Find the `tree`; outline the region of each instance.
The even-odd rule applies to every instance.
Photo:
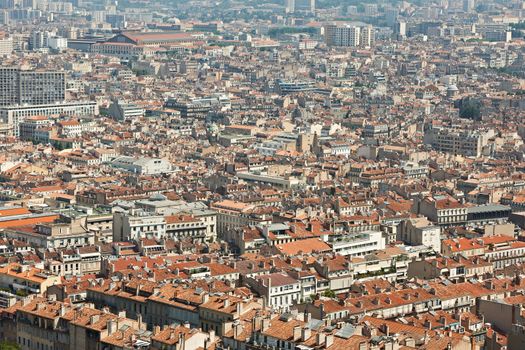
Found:
[[[461,105],[460,107],[459,114],[461,118],[471,119],[476,120],[481,120],[481,103],[478,101],[468,99],[470,100],[464,100]]]
[[[5,341],[1,341],[0,344],[0,350],[20,350],[20,348],[16,343]]]
[[[335,298],[336,296],[335,292],[329,289],[327,290],[326,290],[321,294],[325,297],[331,298]]]

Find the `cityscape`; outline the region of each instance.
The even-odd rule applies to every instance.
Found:
[[[525,0],[0,0],[0,350],[525,350]]]

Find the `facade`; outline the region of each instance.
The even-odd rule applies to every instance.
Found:
[[[287,13],[302,12],[306,12],[315,13],[316,7],[316,0],[285,0],[285,12]]]
[[[259,276],[252,278],[248,278],[247,283],[262,297],[268,307],[285,310],[289,309],[293,305],[299,303],[301,295],[301,286],[299,281],[284,273],[273,273],[266,275]]]
[[[65,101],[65,72],[57,72],[33,71],[23,70],[17,67],[0,68],[0,88],[4,92],[0,98],[0,106],[27,105],[41,105]]]
[[[374,45],[375,41],[375,30],[373,26],[351,25],[328,25],[324,27],[325,42],[329,46],[356,47],[370,47]]]
[[[138,158],[126,156],[122,156],[114,159],[110,163],[113,167],[125,170],[132,173],[144,175],[152,175],[157,174],[168,173],[172,171],[172,167],[170,163],[163,159],[153,158],[148,158],[144,157]]]
[[[339,236],[328,242],[332,247],[333,252],[345,256],[350,256],[355,257],[367,255],[377,250],[385,249],[385,240],[381,231],[366,231],[358,233]]]
[[[435,150],[447,153],[458,155],[477,157],[481,156],[483,149],[487,144],[490,137],[494,136],[494,132],[490,130],[482,132],[480,131],[476,131],[458,130],[446,128],[430,128],[425,133],[425,143],[430,144]]]
[[[14,292],[20,291],[29,294],[33,293],[36,294],[41,295],[45,293],[49,287],[60,282],[60,277],[52,274],[41,269],[25,265],[14,263],[10,263],[0,268],[0,288],[8,289]]]
[[[79,246],[94,244],[95,242],[94,233],[85,230],[79,225],[75,225],[55,223],[47,223],[34,226],[15,227],[6,230],[5,235],[10,238],[16,239],[30,244],[37,247],[48,248],[81,247]]]
[[[19,124],[27,118],[35,116],[71,115],[72,116],[87,116],[91,117],[99,114],[98,106],[96,102],[70,102],[66,103],[19,106],[10,106],[0,107],[0,121],[10,126],[10,133],[14,136],[19,136]]]
[[[114,101],[111,105],[109,109],[109,113],[114,119],[122,121],[137,119],[143,117],[145,113],[144,109],[132,103],[127,103],[123,101]]]
[[[432,224],[425,218],[417,218],[415,219],[410,219],[401,223],[401,227],[398,231],[399,239],[410,245],[423,245],[431,248],[436,252],[441,252],[441,239],[440,235],[441,231],[440,227]]]
[[[12,38],[2,38],[4,39],[0,39],[0,56],[6,56],[12,54],[14,46],[13,47],[13,42]]]
[[[166,237],[166,221],[164,216],[156,215],[139,210],[133,210],[129,213],[120,211],[113,213],[113,241],[137,240],[141,238],[153,237],[158,238]]]
[[[452,198],[446,195],[436,195],[432,197],[428,196],[421,199],[416,199],[413,209],[413,212],[426,216],[430,221],[440,226],[450,226],[452,225],[466,223],[468,218],[468,210],[467,206]]]

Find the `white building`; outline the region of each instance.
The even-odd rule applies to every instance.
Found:
[[[155,158],[150,158],[144,157],[138,158],[126,156],[122,156],[113,160],[111,163],[112,167],[123,169],[130,172],[137,174],[144,175],[152,175],[159,174],[168,173],[172,171],[172,165],[167,161],[163,159]]]
[[[258,276],[254,278],[248,278],[247,282],[265,301],[267,306],[279,309],[287,310],[293,305],[300,302],[301,288],[299,281],[284,273],[273,273],[271,274]]]
[[[441,252],[441,241],[440,237],[441,231],[440,227],[432,224],[428,219],[424,217],[410,219],[401,223],[401,226],[398,232],[399,236],[398,238],[408,244],[413,245],[423,245],[431,248],[436,252]]]
[[[68,46],[68,42],[67,38],[57,37],[49,37],[47,43],[49,48],[53,49],[54,50],[61,51],[66,50]]]
[[[4,56],[9,55],[13,52],[14,45],[13,47],[13,42],[12,38],[5,38],[0,40],[0,56]]]
[[[119,241],[136,240],[149,237],[160,238],[164,237],[166,234],[166,221],[164,216],[151,214],[141,210],[131,210],[130,212],[118,211],[113,214],[113,241]]]
[[[14,136],[19,136],[19,123],[29,117],[36,116],[51,116],[55,115],[84,116],[93,116],[98,115],[99,111],[98,106],[96,102],[71,102],[69,103],[51,104],[20,106],[12,106],[0,107],[0,123],[5,123],[9,125],[10,129],[10,133]]]
[[[328,243],[332,246],[332,250],[336,253],[345,256],[350,256],[354,257],[367,255],[377,250],[385,249],[385,239],[381,231],[366,231],[358,233],[342,235],[338,236]]]
[[[328,46],[357,47],[363,46],[364,47],[371,47],[375,42],[375,30],[373,26],[357,24],[355,25],[343,25],[345,26],[331,24],[324,27],[324,31],[325,41]]]

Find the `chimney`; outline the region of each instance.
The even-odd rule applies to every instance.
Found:
[[[160,333],[161,330],[160,326],[156,325],[158,326],[155,326],[153,330],[153,334],[154,336]]]
[[[209,294],[205,292],[202,296],[201,298],[202,304],[204,304],[208,302],[209,300]]]
[[[492,290],[496,288],[495,287],[494,284],[492,280],[487,280],[485,283],[485,287],[488,289]]]
[[[296,341],[300,339],[301,337],[301,327],[298,325],[293,328],[293,341]]]
[[[237,315],[241,315],[243,310],[243,306],[242,301],[238,301],[236,304],[236,311]]]
[[[184,349],[186,348],[185,343],[185,337],[183,333],[179,333],[177,345],[181,346],[180,347],[180,349]]]
[[[261,322],[261,331],[263,332],[267,330],[269,328],[270,324],[270,319],[268,318],[264,318]]]
[[[305,342],[306,341],[311,337],[311,332],[310,328],[306,327],[304,327],[301,332],[301,341]]]
[[[447,326],[447,321],[446,317],[442,316],[439,318],[439,322],[445,326]]]
[[[305,312],[304,315],[304,322],[308,323],[309,322],[311,321],[311,313]]]
[[[386,323],[383,323],[380,328],[381,331],[387,336],[391,335],[390,334],[389,327]]]
[[[334,340],[334,336],[331,334],[329,335],[327,335],[325,339],[325,344],[324,348],[327,349],[333,345]]]
[[[234,338],[238,338],[242,332],[243,331],[243,327],[241,323],[234,325]]]
[[[230,301],[228,298],[223,301],[223,306],[224,308],[228,308],[230,305]]]
[[[139,312],[137,315],[138,330],[139,329],[143,328],[142,327],[142,316]]]
[[[90,318],[90,325],[94,325],[95,324],[99,321],[99,316],[97,313],[96,315],[92,315]]]
[[[424,325],[424,326],[430,330],[432,329],[432,322],[429,320],[425,320]]]
[[[113,334],[117,330],[116,327],[116,321],[112,319],[110,320],[108,320],[106,325],[108,334],[108,336]]]
[[[325,333],[319,332],[316,336],[316,345],[319,346],[325,343],[326,335]]]

